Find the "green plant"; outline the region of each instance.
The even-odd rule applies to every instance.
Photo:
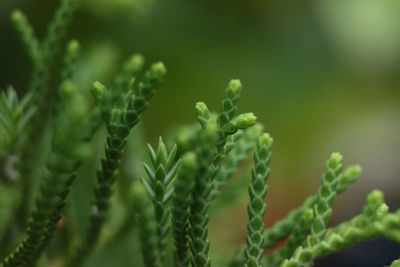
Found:
[[[134,76],[138,76],[144,64],[143,57],[136,54],[127,60],[120,73],[108,87],[96,81],[91,90],[92,97],[74,81],[74,69],[80,53],[79,43],[73,39],[67,44],[56,91],[51,85],[54,62],[70,19],[78,4],[78,0],[63,0],[44,40],[40,43],[22,11],[13,12],[12,19],[33,63],[32,80],[24,97],[20,101],[13,87],[2,93],[0,100],[0,160],[1,167],[0,194],[1,213],[0,220],[0,266],[34,266],[38,261],[41,266],[48,266],[54,258],[63,262],[65,266],[82,266],[88,261],[93,251],[104,249],[131,229],[141,246],[142,255],[134,254],[136,264],[142,262],[147,266],[212,266],[212,261],[209,255],[208,221],[211,211],[216,212],[234,198],[235,191],[222,192],[235,173],[241,172],[239,166],[254,149],[254,163],[250,175],[248,215],[249,219],[246,243],[232,258],[221,264],[228,266],[311,266],[315,260],[367,239],[383,237],[400,243],[400,210],[389,212],[381,191],[375,190],[370,193],[361,214],[335,227],[327,228],[335,198],[357,180],[361,173],[360,166],[350,166],[342,172],[343,158],[339,153],[333,153],[327,161],[320,188],[317,193],[268,229],[264,229],[264,217],[267,209],[264,200],[268,192],[269,165],[272,155],[272,139],[257,122],[253,113],[237,114],[242,87],[240,80],[230,80],[219,113],[212,113],[204,102],[198,102],[195,107],[198,123],[179,129],[175,134],[171,150],[160,137],[157,149],[148,144],[150,164],[143,163],[146,176],[139,179],[139,171],[124,175],[121,165],[132,158],[125,155],[140,154],[140,149],[130,150],[129,144],[139,137],[133,131],[167,73],[163,63],[154,63],[144,74],[141,82],[136,85]],[[82,172],[82,165],[93,160],[91,144],[97,146],[96,135],[103,139],[104,151],[93,187],[93,202],[85,230],[80,234],[74,233],[74,217],[66,206],[78,174]],[[115,225],[110,222],[111,206],[118,209],[118,201],[125,202],[125,215]],[[266,256],[265,251],[289,236],[287,244]],[[58,232],[62,241],[54,244]],[[218,204],[211,210],[209,205],[219,200]],[[32,205],[30,200],[32,194],[36,195]],[[400,262],[394,261],[391,266],[398,266]],[[30,217],[25,220],[31,205]],[[134,176],[124,181],[124,176]],[[100,135],[105,127],[105,136]]]

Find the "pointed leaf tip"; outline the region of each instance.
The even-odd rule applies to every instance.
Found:
[[[61,87],[60,91],[60,95],[65,98],[69,98],[73,96],[76,93],[77,89],[75,84],[71,81],[66,81]]]
[[[229,88],[231,88],[234,92],[236,95],[240,94],[242,87],[241,81],[238,79],[232,79],[229,83]]]
[[[357,165],[353,166],[352,166],[347,169],[345,173],[346,175],[347,176],[351,178],[358,178],[360,175],[362,171],[362,170],[361,166]]]
[[[203,114],[207,111],[208,111],[207,105],[203,102],[197,102],[195,106],[195,109],[198,115],[202,115]]]
[[[140,54],[135,54],[133,55],[132,55],[128,62],[127,67],[130,71],[135,71],[141,69],[144,64],[145,60],[143,56]]]
[[[329,161],[329,166],[334,168],[338,165],[342,163],[343,159],[343,157],[340,153],[336,152],[335,152],[331,154]]]
[[[233,119],[233,125],[238,129],[245,129],[255,124],[256,122],[257,117],[253,114],[255,113],[245,113],[239,115]]]
[[[259,137],[259,141],[260,145],[269,147],[272,143],[273,142],[273,138],[267,133],[264,133]]]
[[[183,155],[181,162],[181,165],[183,169],[193,169],[195,168],[197,163],[196,158],[196,157],[195,153],[191,152],[189,152]]]
[[[13,11],[11,15],[11,18],[13,22],[18,23],[16,22],[21,22],[26,20],[26,16],[25,15],[21,10],[17,9]]]
[[[80,46],[79,41],[75,40],[73,40],[69,42],[67,50],[68,53],[75,56],[79,53],[80,49]]]
[[[105,86],[101,83],[99,81],[95,81],[97,82],[94,82],[92,87],[91,92],[95,98],[99,99],[103,97],[106,90]]]
[[[155,74],[156,76],[161,77],[165,76],[165,75],[167,71],[167,70],[163,62],[156,62],[158,63],[154,63],[151,67],[151,72]]]
[[[382,202],[383,200],[383,192],[375,189],[370,193],[369,193],[367,197],[367,201],[368,205],[376,205]]]

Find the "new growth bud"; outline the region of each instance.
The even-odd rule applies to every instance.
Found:
[[[342,178],[344,181],[343,182],[350,184],[355,182],[359,177],[362,171],[362,170],[361,166],[357,165],[353,166],[352,166],[348,168],[347,168],[342,177]]]
[[[91,91],[92,95],[98,100],[102,98],[107,90],[105,86],[98,81],[96,81],[95,83],[94,81]]]
[[[132,186],[131,188],[132,200],[138,205],[140,205],[144,203],[147,196],[146,190],[144,186],[139,182],[135,182]]]
[[[61,87],[60,91],[60,95],[64,98],[70,98],[74,95],[75,95],[77,89],[75,85],[72,81],[66,81]]]
[[[263,133],[259,138],[259,140],[258,141],[260,146],[264,146],[269,147],[271,146],[273,142],[273,138],[267,133]]]
[[[198,116],[198,119],[200,123],[203,128],[207,126],[208,123],[212,120],[212,116],[205,103],[203,102],[197,102],[195,106],[195,110]]]
[[[77,57],[80,51],[80,45],[78,41],[77,40],[73,40],[68,44],[67,53],[74,57]]]
[[[340,153],[336,152],[335,152],[333,153],[332,153],[328,162],[328,165],[329,167],[334,169],[338,167],[338,165],[342,164],[343,158],[343,157]]]
[[[165,67],[164,63],[160,62],[156,63],[154,63],[151,67],[151,72],[156,76],[160,78],[164,76],[166,76],[165,75],[167,71],[166,67]]]
[[[27,19],[26,17],[21,10],[17,9],[12,12],[11,19],[15,24],[25,24],[27,23]]]
[[[211,115],[206,104],[203,102],[197,102],[195,106],[195,109],[198,116],[204,116],[208,114],[210,114],[206,117],[210,117]]]
[[[131,57],[127,63],[126,67],[129,72],[135,72],[139,70],[143,67],[145,60],[143,56],[139,54],[135,54],[131,56]]]
[[[378,208],[376,212],[377,216],[377,217],[381,217],[387,214],[389,210],[389,208],[386,203],[381,203],[381,204]]]
[[[237,129],[245,129],[255,124],[256,122],[257,117],[252,113],[243,113],[245,114],[241,114],[234,118],[232,122],[233,126]]]
[[[383,201],[383,195],[382,191],[378,190],[373,190],[367,197],[367,201],[368,205],[377,205]]]
[[[181,165],[181,169],[186,170],[194,170],[196,167],[197,162],[196,157],[196,156],[193,152],[189,152],[185,154],[184,155],[182,158]]]
[[[237,79],[232,79],[229,84],[228,88],[228,92],[232,92],[234,96],[239,96],[241,92],[242,86],[241,81]]]

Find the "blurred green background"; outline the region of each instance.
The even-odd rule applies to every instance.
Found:
[[[213,110],[218,110],[226,86],[230,78],[240,78],[244,87],[239,111],[255,113],[275,140],[266,223],[270,225],[317,190],[325,162],[331,152],[338,151],[344,155],[346,165],[358,163],[363,167],[362,178],[336,201],[332,224],[336,224],[359,213],[368,193],[374,188],[384,190],[387,204],[393,209],[400,208],[400,134],[400,2],[393,0],[384,1],[376,0],[299,1],[257,0],[85,0],[70,29],[69,37],[78,39],[82,45],[82,59],[78,67],[77,78],[88,89],[93,78],[107,83],[123,61],[132,53],[139,52],[150,62],[161,60],[167,65],[168,75],[164,85],[152,102],[144,117],[144,125],[147,140],[153,144],[159,135],[167,135],[175,126],[195,121],[194,106],[196,101],[205,101]],[[16,8],[22,9],[35,27],[38,36],[43,36],[46,26],[59,2],[52,0],[0,0],[0,89],[12,84],[22,94],[29,80],[30,68],[29,61],[9,21],[9,13]],[[246,232],[246,187],[242,196],[228,210],[211,216],[212,251],[231,252],[244,240]]]

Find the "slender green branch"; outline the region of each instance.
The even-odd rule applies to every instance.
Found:
[[[146,195],[146,189],[139,183],[135,183],[132,188],[133,200],[135,209],[137,212],[137,216],[141,246],[142,253],[145,266],[154,267],[158,267],[162,266],[161,263],[158,248],[156,229],[157,228],[155,219],[152,210],[148,208],[151,204],[150,201]]]
[[[336,197],[336,188],[339,181],[339,176],[342,169],[342,163],[343,157],[338,153],[333,153],[328,161],[326,165],[326,171],[322,179],[322,184],[318,191],[318,199],[316,204],[314,207],[314,218],[313,222],[311,226],[311,233],[308,238],[307,242],[309,246],[313,246],[317,243],[322,240],[325,233],[327,224],[332,215],[332,211],[331,207]]]
[[[292,259],[297,259],[284,262],[281,266],[304,266],[304,259],[311,258],[315,259],[323,257],[328,254],[337,252],[343,249],[343,248],[351,246],[363,240],[371,239],[379,236],[379,225],[383,225],[388,229],[392,229],[399,226],[400,220],[400,212],[396,214],[388,214],[388,207],[383,201],[383,195],[379,190],[374,190],[368,195],[366,204],[363,209],[363,213],[357,216],[351,220],[343,223],[327,231],[322,241],[306,250],[300,247],[295,251]]]
[[[113,103],[120,102],[116,103],[123,106],[125,102],[124,99],[129,92],[130,85],[134,80],[132,77],[139,71],[141,70],[144,64],[145,60],[143,56],[139,54],[133,54],[124,64],[119,74],[116,78],[112,86],[111,93],[111,102]]]
[[[221,113],[216,122],[204,102],[198,102],[195,109],[198,116],[198,120],[203,129],[199,139],[200,146],[196,153],[198,161],[198,171],[193,192],[193,202],[191,206],[190,223],[191,224],[190,233],[191,238],[192,266],[210,266],[211,262],[208,256],[209,242],[207,238],[208,232],[208,212],[209,200],[213,187],[213,182],[222,161],[225,157],[228,151],[224,149],[228,136],[232,135],[240,129],[245,129],[255,124],[256,117],[251,113],[241,114],[236,117],[236,106],[240,96],[241,84],[236,80],[232,80],[226,90],[226,96],[222,103]]]
[[[317,201],[319,195],[314,195],[307,198],[300,207],[289,212],[288,215],[281,220],[278,221],[272,226],[264,232],[264,242],[263,246],[264,250],[271,248],[275,245],[280,241],[288,237],[293,230],[296,225],[303,215],[308,209],[313,208]],[[359,177],[361,173],[361,167],[357,165],[348,167],[340,176],[339,181],[337,187],[337,193],[341,193],[347,190],[348,187],[356,181]],[[238,251],[228,266],[234,267],[238,266],[243,266],[245,259],[245,248],[243,247],[238,250]]]
[[[68,46],[64,59],[64,64],[61,73],[61,83],[57,91],[58,93],[58,99],[56,107],[54,109],[54,118],[52,121],[52,127],[57,130],[59,127],[59,122],[65,119],[66,109],[71,108],[80,111],[82,110],[80,100],[75,87],[71,82],[72,72],[74,65],[79,53],[79,45],[77,41],[72,41]],[[31,95],[29,92],[20,104],[14,100],[11,107],[19,105],[19,110],[15,110],[17,113],[12,116],[19,115],[11,119],[15,121],[13,130],[13,134],[17,139],[14,140],[13,151],[9,151],[9,155],[15,158],[17,163],[18,163],[21,150],[29,136],[28,126],[31,122],[32,115],[34,114],[34,108],[32,107],[24,111],[30,103]],[[31,194],[32,190],[30,182],[36,173],[31,171],[30,173],[23,175],[22,200],[20,203],[19,212],[15,214],[24,218],[31,199]],[[20,175],[17,169],[14,172],[16,177]],[[1,118],[8,113],[2,111],[2,112]],[[84,125],[82,118],[78,125]],[[66,103],[74,100],[75,104]],[[40,252],[36,254],[40,257]],[[81,129],[82,134],[85,133]],[[45,243],[42,247],[46,247]],[[69,116],[68,119],[72,119]],[[58,221],[55,218],[54,221]],[[25,162],[28,166],[30,165]],[[18,17],[19,15],[14,15]]]
[[[192,200],[190,193],[192,192],[194,184],[194,179],[197,165],[196,161],[196,157],[194,153],[189,152],[189,153],[183,155],[180,170],[177,176],[174,188],[173,205],[172,215],[173,231],[175,243],[175,266],[180,267],[185,267],[190,265],[190,261],[188,229],[189,225],[188,219],[190,211],[189,210]]]
[[[40,52],[39,62],[34,65],[33,76],[29,90],[34,96],[34,103],[38,105],[38,111],[35,115],[36,126],[33,132],[32,131],[33,136],[40,136],[44,126],[43,122],[42,124],[37,122],[44,121],[47,117],[55,96],[55,91],[48,86],[51,72],[53,68],[55,56],[59,52],[62,40],[66,34],[67,28],[71,21],[72,17],[78,6],[79,0],[62,0],[60,6],[56,11],[53,19],[50,23],[45,37],[39,46]]]
[[[51,74],[54,68],[55,57],[59,51],[62,40],[66,34],[67,28],[70,23],[73,14],[77,8],[80,0],[62,0],[60,6],[56,11],[53,19],[49,24],[46,35],[41,43],[34,37],[33,30],[29,25],[25,16],[19,11],[14,12],[12,18],[22,39],[31,44],[29,46],[31,58],[34,58],[32,76],[27,92],[32,95],[31,105],[35,110],[26,132],[30,141],[22,151],[21,160],[24,164],[20,166],[22,176],[24,180],[23,189],[23,200],[20,208],[18,212],[19,217],[24,220],[27,214],[35,181],[34,177],[37,173],[38,166],[42,166],[39,161],[43,143],[42,142],[43,134],[49,118],[53,116],[54,112],[52,112],[57,92],[49,84]]]
[[[257,139],[262,132],[262,127],[260,124],[256,124],[256,125],[245,130],[244,130],[242,135],[237,142],[234,142],[233,148],[231,152],[227,153],[227,155],[220,167],[218,173],[215,178],[214,184],[214,188],[211,194],[210,199],[214,199],[217,197],[229,178],[234,175],[238,167],[246,158],[251,150],[254,146]]]
[[[84,261],[96,244],[108,210],[111,193],[111,189],[118,175],[117,171],[119,167],[123,149],[126,143],[126,139],[132,129],[139,121],[139,117],[148,106],[148,102],[152,97],[161,83],[166,72],[165,66],[161,63],[156,63],[151,66],[150,70],[146,72],[143,82],[139,84],[136,96],[132,95],[128,98],[127,108],[124,110],[116,106],[110,111],[107,109],[111,94],[100,82],[95,82],[92,93],[96,98],[108,131],[106,147],[105,148],[105,156],[101,162],[101,169],[98,173],[97,180],[97,185],[95,191],[95,200],[90,218],[90,224],[86,235],[72,252],[67,260],[67,266],[80,266]]]
[[[270,172],[269,164],[271,159],[272,154],[271,150],[273,139],[266,133],[259,137],[256,150],[254,153],[254,166],[252,169],[252,180],[249,189],[250,202],[247,209],[249,218],[248,229],[248,234],[246,238],[247,247],[246,248],[246,262],[245,266],[252,267],[256,267],[260,266],[260,259],[264,252],[262,246],[263,242],[264,222],[264,218],[267,207],[265,203],[265,198],[268,192],[268,187],[267,182]]]
[[[314,258],[312,251],[313,247],[320,243],[323,239],[326,233],[326,226],[332,214],[331,206],[335,200],[336,194],[336,188],[339,181],[339,177],[342,167],[342,156],[338,153],[333,153],[326,164],[326,170],[322,179],[322,184],[318,192],[318,198],[317,202],[314,206],[314,219],[311,225],[311,234],[308,235],[306,245],[304,248],[300,247],[296,250],[294,254],[290,259],[283,262],[281,266],[285,267],[290,266],[309,266],[312,262]]]
[[[68,195],[70,186],[75,178],[75,173],[81,162],[86,150],[84,139],[84,132],[79,129],[85,126],[85,120],[82,120],[85,109],[78,106],[80,104],[71,96],[75,93],[73,88],[64,88],[63,93],[67,105],[64,106],[64,112],[60,114],[60,119],[56,121],[55,131],[52,138],[52,150],[47,160],[47,171],[42,179],[40,187],[40,193],[37,197],[35,203],[35,208],[28,222],[27,233],[25,238],[21,243],[4,261],[2,266],[6,267],[11,266],[31,266],[34,260],[39,257],[41,253],[47,245],[52,235],[61,216],[62,207],[64,206],[66,196]]]
[[[306,238],[310,230],[311,225],[313,220],[313,210],[310,208],[306,209],[303,215],[298,223],[295,227],[293,231],[292,235],[284,247],[280,249],[261,261],[261,265],[266,267],[267,266],[278,266],[285,259],[292,255],[296,248],[302,244]]]
[[[201,141],[202,144],[197,154],[198,164],[198,171],[196,177],[195,185],[192,193],[193,201],[190,210],[190,229],[189,233],[191,238],[190,247],[192,255],[191,263],[193,267],[197,267],[210,266],[211,264],[210,258],[208,257],[209,243],[207,239],[208,231],[208,216],[207,212],[209,203],[208,198],[212,188],[211,185],[211,178],[208,174],[209,170],[213,173],[213,165],[210,166],[210,160],[215,156],[214,151],[217,139],[217,125],[211,121],[204,130],[204,134]]]
[[[75,67],[77,59],[78,59],[80,51],[80,43],[76,40],[72,40],[68,43],[63,60],[63,65],[61,70],[59,87],[57,96],[57,100],[53,108],[54,112],[54,116],[57,121],[59,114],[63,112],[64,106],[62,99],[62,91],[70,90],[76,90],[75,86],[72,82],[73,71]],[[76,96],[75,100],[80,101]],[[50,121],[52,122],[54,120],[54,119]]]
[[[80,0],[62,0],[60,7],[56,11],[54,17],[48,26],[46,35],[44,39],[42,44],[43,54],[45,61],[53,61],[55,56],[59,50],[61,42],[67,32],[67,29],[72,20],[74,14],[78,7]]]
[[[242,88],[242,86],[240,80],[231,80],[226,90],[226,95],[222,102],[221,112],[218,118],[218,124],[221,129],[225,129],[228,128],[237,113],[237,105],[239,101]]]
[[[15,10],[12,14],[11,18],[14,25],[18,33],[21,40],[25,47],[30,58],[34,64],[37,64],[41,56],[40,52],[39,41],[35,35],[33,27],[30,24],[26,16],[19,10]]]
[[[74,69],[78,58],[80,53],[80,45],[78,41],[76,40],[70,40],[67,46],[65,55],[63,61],[63,67],[61,71],[60,80],[60,84],[62,87],[64,83],[68,81],[72,80],[73,72]]]

